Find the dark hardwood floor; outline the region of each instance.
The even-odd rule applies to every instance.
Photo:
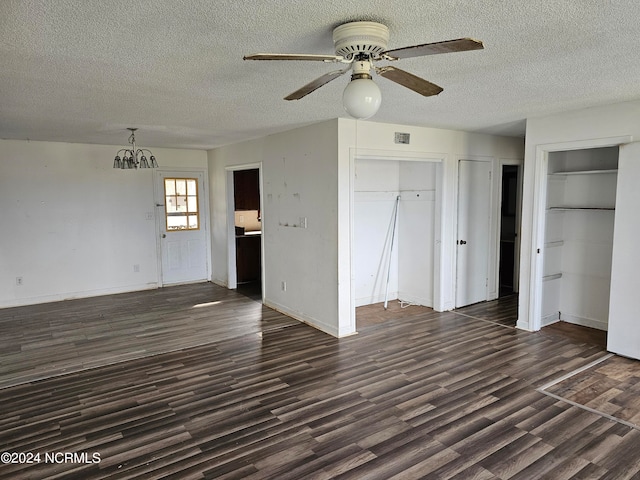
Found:
[[[66,345],[75,334],[71,324],[94,331],[114,331],[96,323],[124,324],[123,315],[137,324],[130,332],[153,330],[159,340],[173,338],[172,351],[136,358],[87,369],[0,389],[0,451],[41,453],[39,463],[0,463],[0,478],[97,478],[400,479],[434,478],[461,479],[640,479],[640,430],[540,391],[542,387],[608,355],[602,346],[567,336],[523,332],[469,311],[438,313],[420,306],[383,313],[373,306],[358,309],[359,334],[339,340],[277,313],[240,294],[207,284],[32,307],[0,313],[3,343],[0,364],[4,370],[6,355],[13,366],[21,338],[17,332],[7,341],[3,335],[21,326],[37,331],[41,322],[52,322],[47,335],[24,334],[35,351],[46,344],[50,354],[38,353],[40,361],[55,362],[57,348]],[[198,346],[183,346],[188,331],[200,339]],[[614,400],[638,403],[634,389]],[[133,343],[146,341],[148,336],[131,333]],[[98,334],[91,345],[97,353],[102,345]],[[639,362],[633,362],[625,371],[637,372]],[[50,455],[60,452],[77,454],[68,458]],[[196,316],[202,329],[189,326]]]
[[[245,296],[209,283],[201,283],[140,292],[81,299],[23,307],[0,309],[0,388],[17,384],[104,365],[224,340],[228,338],[299,323],[264,307],[259,302],[248,301],[247,296],[255,299],[256,288],[250,289]]]
[[[478,303],[454,310],[460,314],[487,321],[511,327],[515,327],[517,321],[518,307],[518,294],[514,294],[501,297],[494,301]]]

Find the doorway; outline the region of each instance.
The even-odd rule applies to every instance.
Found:
[[[499,255],[499,297],[509,296],[517,292],[518,260],[518,246],[519,214],[518,189],[519,165],[503,165],[501,180],[501,211]]]
[[[237,291],[257,301],[262,301],[262,244],[261,240],[262,232],[262,216],[260,200],[260,171],[257,167],[233,171],[233,222],[235,229],[235,267],[237,286]]]

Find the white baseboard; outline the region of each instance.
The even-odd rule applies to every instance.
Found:
[[[608,330],[608,322],[601,320],[588,318],[570,314],[562,313],[560,319],[560,320],[565,322],[574,324],[593,328],[606,331]]]
[[[398,300],[403,302],[426,307],[433,308],[433,298],[427,298],[409,295],[407,295],[400,293],[398,296]]]
[[[341,335],[336,326],[327,324],[319,320],[299,312],[294,311],[287,307],[271,301],[265,298],[263,302],[264,305],[286,315],[311,326],[323,332],[336,337],[349,335],[352,333],[346,333]]]
[[[159,285],[155,282],[152,283],[102,289],[91,290],[76,292],[67,292],[63,293],[30,297],[0,301],[0,308],[7,308],[47,303],[100,296],[134,292],[139,291],[157,289]]]
[[[547,326],[560,321],[560,320],[559,316],[557,312],[550,314],[542,317],[541,322],[541,327]]]
[[[361,297],[355,299],[355,306],[357,307],[379,303],[384,302],[385,298],[384,294],[379,294],[381,295],[376,295]],[[388,301],[397,300],[398,298],[398,292],[389,292],[388,297],[387,296]]]
[[[516,324],[516,328],[525,331],[532,332],[535,330],[532,330],[530,325],[529,322],[525,322],[520,320],[517,320]]]

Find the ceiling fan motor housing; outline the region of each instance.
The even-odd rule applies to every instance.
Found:
[[[363,22],[347,23],[336,27],[333,32],[333,38],[336,54],[347,58],[351,58],[358,54],[363,54],[367,55],[371,58],[377,58],[382,52],[386,51],[389,38],[389,31],[387,26],[374,22]]]

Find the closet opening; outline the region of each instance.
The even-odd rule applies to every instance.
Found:
[[[614,226],[619,148],[615,147],[549,152],[547,172],[542,294],[541,327],[564,322],[607,332],[608,325]]]
[[[375,316],[375,310],[384,311],[386,301],[389,309],[402,308],[411,304],[434,308],[435,279],[439,258],[436,246],[440,238],[440,198],[442,167],[441,162],[425,160],[397,160],[356,158],[355,162],[354,191],[354,237],[353,254],[355,307],[370,306],[374,314],[367,316],[369,320],[358,319],[357,328],[369,323]]]

